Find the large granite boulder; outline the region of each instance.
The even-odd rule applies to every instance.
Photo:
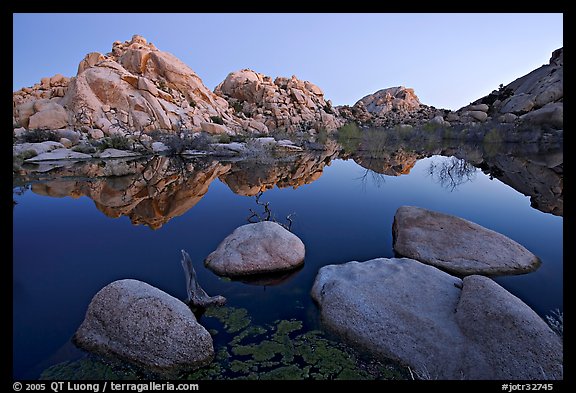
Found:
[[[540,266],[541,260],[524,247],[511,239],[501,234],[464,219],[458,217],[413,206],[401,206],[395,214],[393,226],[393,248],[398,255],[408,257],[458,275],[482,274],[487,275],[520,274],[535,270]]]
[[[244,225],[235,230],[221,242],[215,251],[208,255],[205,261],[205,265],[219,275],[228,276],[242,276],[258,274],[265,274],[285,271],[294,269],[304,264],[305,246],[298,237],[275,222],[264,221],[256,223]]]
[[[488,278],[480,276],[469,276],[463,280],[412,259],[382,259],[325,266],[320,269],[310,293],[320,309],[321,320],[328,328],[350,344],[365,350],[380,358],[390,358],[407,364],[420,379],[474,379],[537,380],[562,378],[563,346],[561,340],[536,313],[520,300]]]
[[[113,282],[102,289],[95,295],[89,306],[84,320],[72,339],[81,348],[100,355],[115,357],[135,364],[156,373],[168,375],[175,375],[179,372],[195,369],[211,362],[214,356],[214,350],[211,336],[197,321],[189,307],[181,301],[146,283],[131,279],[126,279]]]

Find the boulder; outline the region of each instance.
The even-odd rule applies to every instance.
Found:
[[[382,258],[363,262],[350,262],[338,265],[327,265],[320,269],[310,293],[320,309],[322,323],[348,343],[368,351],[379,358],[396,360],[407,364],[420,379],[490,379],[525,380],[562,379],[563,348],[561,340],[532,309],[490,279],[479,276],[469,276],[463,280],[412,259],[391,259]]]
[[[202,130],[211,134],[227,134],[228,130],[226,126],[215,123],[203,122],[200,124]]]
[[[62,149],[65,147],[60,142],[52,141],[44,141],[46,142],[32,143],[26,143],[18,144],[13,146],[13,156],[17,156],[26,151],[34,151],[36,155],[40,155],[44,153],[49,152],[56,149]]]
[[[55,130],[61,128],[66,127],[68,123],[68,115],[64,107],[56,103],[50,103],[50,105],[43,107],[41,111],[37,112],[30,117],[28,127],[30,129],[48,129]]]
[[[483,111],[474,110],[468,112],[468,115],[478,121],[482,122],[486,121],[487,117],[488,117],[487,113]]]
[[[91,159],[92,157],[91,155],[73,151],[69,149],[63,148],[59,148],[48,152],[43,153],[29,159],[25,160],[25,162],[55,161],[60,160],[80,160]],[[61,139],[66,139],[65,137]],[[63,144],[60,145],[64,146]]]
[[[489,110],[489,106],[486,104],[479,104],[475,105],[470,105],[468,108],[468,110],[473,111],[477,111],[486,112]]]
[[[412,206],[401,206],[395,214],[393,226],[393,248],[398,255],[408,257],[458,275],[482,274],[487,275],[520,274],[536,270],[540,266],[541,260],[524,247],[511,239],[501,234],[464,219],[450,215]]]
[[[102,139],[104,136],[104,134],[102,130],[98,129],[92,129],[89,131],[89,135],[91,139],[97,140]]]
[[[215,251],[208,255],[205,261],[206,266],[217,274],[224,276],[240,276],[280,272],[295,269],[303,264],[305,255],[305,246],[298,237],[277,223],[269,221],[243,225],[235,230],[221,242]]]
[[[529,124],[540,125],[549,125],[557,129],[563,129],[563,103],[549,103],[541,108],[530,112],[520,116],[520,120],[524,122]]]
[[[93,298],[88,307],[85,318],[73,337],[74,343],[85,350],[101,355],[115,357],[132,363],[151,371],[162,374],[171,375],[201,367],[211,362],[214,356],[213,342],[209,333],[197,321],[195,316],[186,304],[164,292],[146,283],[131,279],[115,281],[101,289]]]

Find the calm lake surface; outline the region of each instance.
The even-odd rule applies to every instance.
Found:
[[[293,318],[304,322],[304,329],[320,329],[317,310],[309,294],[318,269],[325,265],[395,256],[392,247],[392,223],[396,209],[404,204],[418,206],[462,217],[512,238],[541,258],[543,265],[535,272],[516,276],[498,277],[494,279],[544,317],[555,309],[563,310],[563,184],[563,157],[561,148],[543,149],[533,146],[412,147],[397,143],[384,150],[354,145],[352,149],[328,141],[321,150],[244,161],[194,157],[185,161],[159,157],[142,160],[80,163],[15,179],[13,221],[13,378],[36,378],[51,365],[85,356],[69,341],[83,319],[90,300],[102,287],[118,279],[132,278],[144,281],[184,300],[185,284],[179,250],[187,250],[195,265],[199,281],[209,295],[221,294],[228,299],[227,305],[246,309],[253,323],[263,324]],[[268,202],[276,221],[287,223],[286,216],[293,213],[291,230],[306,244],[305,267],[283,280],[247,283],[219,278],[201,263],[234,228],[246,224],[251,211],[265,212],[255,199],[261,190],[260,203]]]

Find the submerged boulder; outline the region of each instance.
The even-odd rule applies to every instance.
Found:
[[[295,269],[304,263],[305,247],[302,241],[295,235],[277,223],[269,221],[255,223],[244,225],[238,228],[221,242],[217,249],[206,258],[205,265],[219,275],[228,276],[240,276],[272,273]]]
[[[454,274],[461,275],[479,274],[488,275],[519,274],[535,271],[540,265],[540,259],[524,247],[506,236],[483,227],[477,224],[458,217],[413,206],[401,206],[395,214],[393,226],[393,246],[396,253],[439,268]]]
[[[344,340],[381,358],[390,358],[406,363],[421,379],[562,379],[563,348],[561,340],[531,308],[490,279],[482,276],[469,276],[463,280],[412,259],[382,259],[325,266],[320,269],[310,293],[320,309],[322,322]]]
[[[211,335],[197,321],[189,307],[181,301],[146,283],[131,278],[113,282],[102,289],[95,295],[89,306],[84,320],[72,339],[81,348],[100,355],[116,357],[157,373],[171,375],[203,366],[211,362],[214,356],[214,350]]]

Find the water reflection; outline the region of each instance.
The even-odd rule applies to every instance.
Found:
[[[173,218],[181,215],[195,206],[203,197],[214,180],[219,179],[235,193],[244,196],[256,196],[273,187],[297,187],[314,182],[322,175],[324,167],[336,159],[352,159],[367,170],[362,180],[384,184],[386,176],[407,175],[418,160],[435,155],[452,157],[439,163],[432,163],[429,169],[430,176],[444,188],[455,191],[459,185],[475,180],[476,167],[531,198],[531,206],[539,210],[559,216],[563,216],[563,150],[558,144],[544,145],[540,144],[470,143],[432,138],[428,135],[379,130],[362,132],[354,142],[327,140],[320,149],[284,154],[272,157],[268,155],[241,160],[219,159],[213,157],[173,158],[159,156],[136,159],[118,159],[75,163],[49,170],[35,166],[26,167],[14,180],[15,192],[24,192],[32,181],[31,189],[34,193],[54,197],[73,197],[88,196],[107,217],[128,216],[134,225],[146,225],[153,229],[159,228]]]
[[[453,156],[448,159],[440,162],[431,162],[427,173],[438,183],[444,188],[453,191],[459,186],[465,183],[475,180],[477,168],[475,167],[464,159],[458,158]]]

